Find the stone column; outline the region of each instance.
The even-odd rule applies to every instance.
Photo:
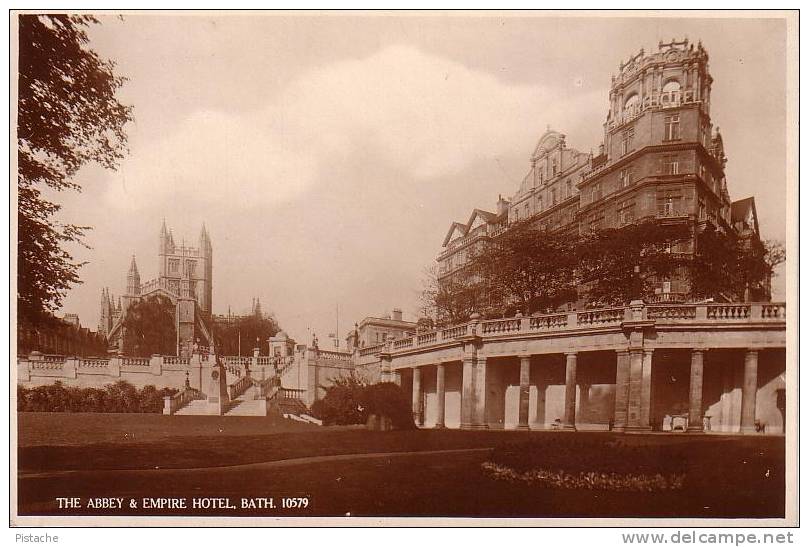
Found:
[[[577,353],[566,353],[566,367],[565,374],[566,380],[565,387],[564,414],[563,429],[575,430],[576,396],[576,379],[577,357]]]
[[[472,429],[474,409],[474,396],[475,392],[474,388],[475,364],[475,359],[469,356],[464,356],[462,367],[462,386],[461,409],[461,429]]]
[[[703,383],[704,361],[704,351],[700,349],[693,349],[691,355],[691,361],[689,391],[689,419],[688,430],[692,432],[700,432],[703,430],[702,417],[702,401]]]
[[[418,427],[422,422],[422,418],[421,399],[422,395],[421,390],[421,369],[418,367],[414,367],[413,370],[412,395],[412,409],[414,421]]]
[[[520,356],[520,379],[519,402],[519,414],[518,429],[526,430],[529,429],[529,408],[530,386],[530,356]]]
[[[755,420],[757,385],[758,351],[750,349],[745,353],[744,368],[744,374],[742,390],[741,415],[741,433],[755,433]]]
[[[473,401],[474,407],[473,424],[473,428],[478,429],[487,429],[488,427],[486,412],[487,368],[487,362],[486,357],[477,356],[476,362],[474,380],[474,394]]]
[[[613,429],[621,432],[625,430],[627,423],[627,412],[629,393],[629,382],[630,378],[629,361],[629,354],[627,350],[616,351],[616,384],[614,410],[614,418]]]
[[[643,351],[642,366],[641,391],[640,408],[640,417],[641,427],[651,429],[651,402],[652,366],[653,350],[649,349]]]
[[[436,380],[437,414],[435,428],[445,428],[445,366],[443,363],[439,363],[436,368],[437,371]]]
[[[634,349],[629,351],[629,395],[627,409],[627,417],[626,430],[635,430],[644,429],[641,419],[641,396],[643,380],[643,351],[638,349]]]

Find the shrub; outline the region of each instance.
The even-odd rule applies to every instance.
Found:
[[[353,374],[346,377],[336,379],[331,386],[325,388],[325,396],[314,403],[311,409],[312,414],[328,425],[341,425],[366,424],[370,415],[387,416],[391,421],[395,429],[411,429],[415,428],[409,399],[400,386],[390,382],[374,384],[370,384]]]
[[[21,385],[17,385],[17,411],[38,412],[98,412],[121,413],[162,413],[164,396],[176,394],[179,390],[172,388],[157,389],[154,385],[145,386],[139,390],[126,381],[120,381],[103,388],[92,388],[66,387],[58,381],[51,385],[28,388]]]
[[[374,414],[380,416],[386,416],[390,418],[394,429],[415,429],[410,399],[399,385],[389,382],[368,385],[364,389],[365,393],[364,397],[367,414]]]

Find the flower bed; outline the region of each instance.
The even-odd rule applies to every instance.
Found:
[[[666,442],[651,442],[643,437],[627,438],[610,435],[578,433],[540,435],[526,441],[507,443],[493,450],[490,460],[483,464],[483,472],[493,479],[547,488],[605,490],[631,492],[652,492],[672,490],[727,492],[741,488],[752,492],[770,489],[774,483],[784,484],[783,461],[768,443],[757,447],[738,439],[711,439],[707,437],[681,438],[668,438]],[[706,465],[718,451],[721,464]]]
[[[596,472],[588,472],[568,473],[561,470],[555,471],[540,469],[522,472],[491,462],[484,462],[481,467],[488,475],[497,480],[503,480],[514,483],[521,483],[549,488],[604,490],[621,491],[652,492],[666,490],[678,490],[682,488],[684,481],[684,474],[673,473],[666,475],[625,474]]]

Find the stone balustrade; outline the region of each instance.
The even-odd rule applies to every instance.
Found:
[[[228,395],[231,401],[235,399],[244,393],[247,389],[253,385],[253,383],[250,377],[246,375],[240,377],[234,382],[227,386]]]
[[[333,351],[318,349],[318,357],[323,359],[330,360],[334,360],[348,362],[352,362],[353,358],[353,353],[348,353]]]
[[[363,357],[380,353],[384,347],[384,344],[379,344],[365,347],[359,349],[359,356]]]
[[[178,410],[194,400],[202,400],[206,398],[200,391],[192,388],[185,388],[178,393],[172,396],[168,396],[164,397],[164,404],[163,415],[173,415]]]
[[[446,328],[441,329],[441,340],[443,341],[454,340],[460,337],[467,335],[469,329],[469,325],[465,324],[462,325]]]
[[[636,320],[651,321],[661,324],[688,322],[696,324],[716,324],[746,322],[784,322],[786,315],[786,303],[738,303],[722,304],[712,303],[686,304],[664,303],[647,305],[604,308],[531,316],[467,322],[453,327],[446,327],[395,340],[392,344],[392,353],[412,351],[454,343],[458,338],[470,335],[485,338],[532,334],[541,334],[586,329],[612,329],[619,328],[628,321]],[[364,353],[361,349],[360,356],[366,356],[371,351]],[[634,312],[641,314],[634,318]]]

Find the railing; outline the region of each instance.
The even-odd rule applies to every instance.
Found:
[[[245,375],[241,377],[235,382],[227,386],[228,394],[231,401],[235,399],[244,393],[247,389],[253,385],[253,383],[249,377]]]
[[[414,341],[413,337],[407,337],[398,339],[393,342],[393,349],[401,349],[408,348],[413,346],[413,341]]]
[[[190,358],[183,357],[165,356],[163,363],[169,365],[190,365]]]
[[[751,322],[762,321],[783,322],[786,316],[786,305],[782,303],[701,304],[657,303],[644,305],[639,308],[618,307],[567,312],[525,317],[478,321],[421,333],[416,336],[397,340],[393,344],[393,351],[404,351],[450,343],[463,336],[474,334],[484,338],[536,333],[564,332],[569,330],[585,328],[590,329],[603,328],[614,329],[629,320],[644,320],[657,321],[661,323],[686,321],[698,324],[702,322]]]
[[[445,341],[448,340],[454,340],[460,337],[467,335],[469,330],[469,326],[465,324],[453,327],[445,328],[441,330],[441,339]]]
[[[276,386],[275,377],[272,377],[264,379],[251,378],[252,386],[255,388],[254,399],[258,400],[263,399],[271,399],[275,397],[275,393],[274,389]]]
[[[515,332],[520,330],[521,322],[520,318],[514,318],[512,319],[508,319],[492,320],[483,322],[482,327],[483,334],[504,333]]]
[[[334,351],[324,350],[318,350],[318,357],[324,359],[330,360],[334,360],[346,362],[351,362],[352,358],[352,354],[348,353]]]
[[[150,358],[132,357],[122,357],[121,365],[126,366],[137,366],[150,367]]]
[[[422,346],[420,345],[430,344],[435,342],[437,338],[437,331],[429,332],[417,335],[417,345]]]
[[[763,304],[761,307],[761,312],[760,316],[764,319],[786,319],[786,304]]]
[[[242,376],[243,368],[239,366],[235,365],[226,365],[224,366],[228,373],[233,375],[237,377],[237,378]]]
[[[662,305],[653,305],[648,307],[647,312],[647,317],[650,319],[696,319],[696,305],[672,305],[668,306]]]
[[[707,306],[707,315],[708,319],[718,319],[722,320],[735,319],[746,319],[750,317],[750,305],[746,304],[712,304]]]
[[[203,400],[207,398],[199,391],[193,388],[186,388],[175,395],[164,397],[164,405],[163,414],[173,415],[178,410],[194,400]]]
[[[378,345],[364,347],[359,349],[359,355],[362,357],[375,354],[380,353],[383,348],[384,348],[384,344],[376,344]]]
[[[110,359],[104,359],[100,358],[96,359],[90,358],[86,358],[79,361],[79,366],[82,368],[108,368]]]
[[[279,388],[278,391],[278,396],[281,398],[302,400],[307,390],[301,389]]]
[[[687,300],[687,296],[683,293],[668,292],[670,293],[662,293],[653,295],[649,298],[647,303],[651,304],[664,303],[672,303],[679,304],[683,303]]]
[[[577,313],[577,326],[605,325],[619,323],[624,319],[625,313],[625,308],[608,308],[606,309],[589,310]]]
[[[251,364],[252,358],[247,356],[222,356],[221,358],[222,362],[226,365],[235,365],[242,366]]]
[[[560,329],[566,327],[568,323],[568,314],[564,313],[560,313],[558,314],[554,314],[538,316],[533,316],[529,318],[529,330],[547,330]]]
[[[32,369],[47,370],[59,370],[63,369],[66,359],[64,356],[52,355],[44,355],[41,360],[34,360],[30,361],[31,367]]]

